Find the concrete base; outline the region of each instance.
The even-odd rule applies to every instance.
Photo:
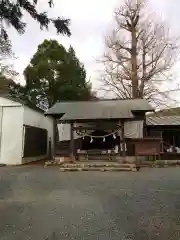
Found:
[[[132,164],[136,163],[136,157],[132,156],[128,156],[124,157],[120,156],[116,156],[115,159],[118,163],[127,163]]]
[[[55,157],[54,162],[58,164],[69,163],[73,162],[72,161],[71,157]]]
[[[48,156],[49,155],[40,155],[42,156],[30,157],[26,158],[28,157],[24,158],[22,158],[22,164],[26,164],[32,162],[43,160],[46,160]]]
[[[179,165],[180,164],[180,160],[158,160],[157,159],[156,164],[161,165]]]

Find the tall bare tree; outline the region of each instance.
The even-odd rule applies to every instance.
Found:
[[[106,39],[106,50],[102,60],[105,68],[105,73],[102,77],[103,82],[108,89],[109,90],[114,92],[119,98],[145,98],[159,105],[162,101],[166,101],[171,90],[174,92],[175,88],[168,91],[160,91],[171,79],[172,70],[176,62],[179,55],[179,51],[178,38],[172,37],[169,31],[166,27],[164,23],[156,18],[155,15],[150,15],[148,10],[149,2],[144,0],[125,0],[123,5],[115,10],[115,25],[113,31]]]

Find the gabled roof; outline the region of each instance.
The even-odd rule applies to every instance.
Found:
[[[46,115],[50,115],[59,116],[61,121],[86,120],[101,119],[129,119],[134,118],[133,112],[136,111],[142,111],[146,112],[149,111],[153,111],[153,109],[150,104],[146,100],[142,99],[129,99],[127,100],[105,100],[89,101],[67,102],[59,102],[57,103],[49,109],[46,113]]]
[[[10,96],[7,94],[0,94],[0,97],[10,100],[14,102],[16,102],[20,104],[28,107],[32,109],[41,113],[44,113],[44,111],[32,103],[31,101],[23,100],[19,98],[15,98],[11,96]]]

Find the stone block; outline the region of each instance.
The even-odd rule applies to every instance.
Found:
[[[121,156],[115,156],[114,159],[115,157],[115,161],[117,161],[119,163],[123,163],[125,159],[125,158]]]
[[[136,161],[136,157],[134,156],[126,156],[125,158],[125,162],[128,163],[135,163]]]
[[[60,172],[65,172],[65,169],[64,168],[60,168]]]
[[[139,171],[135,168],[130,169],[133,171],[131,172],[135,172]]]

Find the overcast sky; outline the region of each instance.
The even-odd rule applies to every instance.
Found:
[[[45,39],[56,39],[67,48],[69,44],[73,45],[79,58],[85,65],[88,75],[91,79],[94,87],[97,87],[97,82],[99,65],[95,61],[103,52],[104,47],[103,42],[104,37],[109,30],[109,26],[113,18],[113,9],[117,6],[121,4],[122,0],[54,0],[55,6],[49,12],[51,16],[63,16],[71,19],[71,25],[72,37],[70,38],[59,36],[56,35],[56,31],[51,27],[48,32],[39,30],[39,26],[27,16],[25,20],[29,23],[26,32],[23,36],[19,36],[14,30],[10,29],[10,37],[12,41],[13,49],[17,57],[17,58],[14,62],[15,69],[21,74],[32,56],[36,51],[38,45]],[[180,19],[180,11],[179,13],[180,4],[180,0],[151,0],[155,11],[167,20],[168,20],[170,25],[180,33],[180,29],[179,25]],[[48,10],[47,0],[39,0],[40,4],[40,9],[44,11]]]

